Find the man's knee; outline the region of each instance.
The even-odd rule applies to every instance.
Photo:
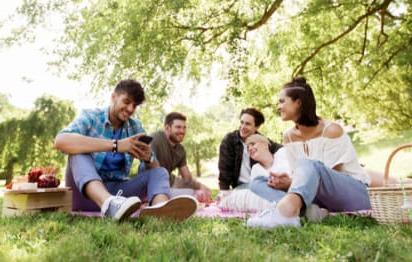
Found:
[[[169,174],[167,170],[163,167],[156,167],[155,169],[154,167],[152,172],[155,172],[158,177],[163,180],[169,180]]]
[[[89,154],[71,154],[73,155],[69,155],[68,158],[69,163],[71,166],[76,165],[92,164],[94,165],[93,159],[91,155]]]

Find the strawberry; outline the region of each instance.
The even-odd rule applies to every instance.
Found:
[[[58,187],[60,183],[60,180],[54,175],[44,175],[46,174],[39,176],[37,183],[39,188],[45,188]]]

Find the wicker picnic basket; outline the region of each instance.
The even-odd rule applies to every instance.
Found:
[[[399,223],[412,224],[412,219],[410,215],[408,215],[406,210],[401,208],[405,204],[405,199],[412,200],[412,184],[393,184],[389,185],[387,181],[389,177],[389,170],[393,157],[401,150],[407,148],[412,148],[412,144],[406,144],[398,147],[391,152],[386,163],[384,177],[384,187],[370,187],[368,190],[372,208],[372,215],[379,223],[388,224]]]

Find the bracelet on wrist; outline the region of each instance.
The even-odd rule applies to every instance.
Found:
[[[118,140],[116,139],[117,140],[113,140],[112,148],[112,152],[115,153],[119,152],[118,151]]]

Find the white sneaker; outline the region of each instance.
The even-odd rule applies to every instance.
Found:
[[[193,197],[188,195],[180,195],[169,200],[155,205],[147,207],[141,210],[139,217],[155,217],[164,219],[168,219],[178,221],[182,221],[190,217],[196,212],[198,204],[197,200]]]
[[[286,217],[279,213],[278,209],[274,208],[276,209],[267,209],[261,212],[255,216],[248,219],[247,222],[247,227],[256,228],[260,228],[269,229],[277,227],[286,227],[284,226],[293,227],[300,227],[300,221],[299,217],[291,217],[293,218]]]
[[[323,220],[327,215],[328,217],[329,212],[328,210],[324,208],[320,208],[317,204],[311,204],[307,209],[306,207],[305,216],[308,220],[308,221],[315,222],[319,222]]]
[[[139,198],[135,196],[126,198],[121,196],[123,190],[119,190],[116,196],[112,196],[105,200],[101,208],[101,212],[104,217],[110,217],[116,220],[122,220],[129,217],[133,213],[140,208],[141,202]]]

